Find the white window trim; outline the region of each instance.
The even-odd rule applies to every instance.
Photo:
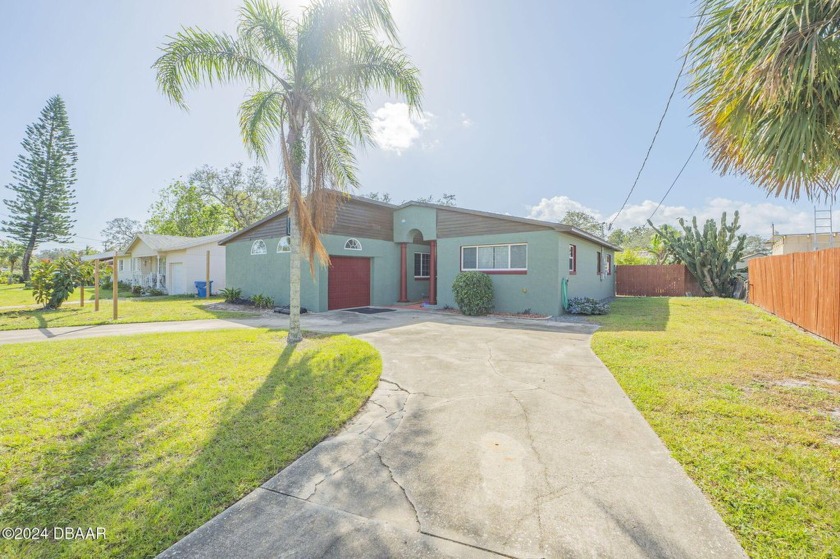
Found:
[[[362,251],[363,249],[362,244],[358,239],[354,238],[350,238],[345,242],[344,249],[347,250],[358,251]],[[357,246],[356,248],[347,246],[351,243],[351,241],[355,242]]]
[[[250,253],[252,255],[263,255],[267,254],[267,249],[266,245],[264,241],[259,239],[252,242]]]
[[[429,279],[430,277],[431,257],[430,253],[419,252],[415,252],[415,272],[414,279]],[[416,275],[416,255],[420,254],[428,256],[429,260],[429,266],[427,267],[428,275]],[[421,262],[421,272],[422,270],[422,261]],[[422,256],[421,259],[422,260]]]
[[[529,258],[528,243],[499,243],[501,244],[481,245],[466,245],[461,247],[460,260],[460,269],[463,271],[476,271],[487,272],[510,271],[518,272],[519,271],[527,271]],[[468,269],[464,267],[464,250],[474,248],[476,249],[476,267],[478,264],[478,258],[477,249],[482,248],[493,248],[497,247],[508,247],[508,268],[470,268]],[[526,258],[525,267],[521,268],[516,268],[510,267],[510,246],[526,246],[526,252],[525,254]]]
[[[282,236],[278,242],[277,249],[277,253],[283,254],[287,254],[291,252],[290,241],[290,237],[288,236]],[[285,246],[286,250],[281,250],[281,243],[282,243],[285,238],[287,240],[287,244]]]

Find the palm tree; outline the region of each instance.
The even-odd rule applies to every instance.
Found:
[[[253,154],[265,160],[270,145],[277,141],[289,188],[290,253],[290,316],[289,343],[300,342],[300,257],[304,253],[310,262],[310,273],[314,274],[316,257],[322,265],[328,265],[330,259],[318,235],[332,224],[340,195],[358,185],[353,145],[365,146],[371,142],[371,115],[365,104],[371,91],[378,90],[402,96],[412,110],[420,110],[420,75],[398,43],[396,29],[387,0],[314,0],[295,21],[285,11],[262,0],[248,0],[240,11],[236,37],[188,27],[170,38],[155,66],[159,88],[170,100],[185,109],[184,90],[202,85],[223,82],[244,82],[251,87],[239,111],[240,126],[244,143]]]
[[[840,3],[835,0],[703,0],[700,5],[701,18],[696,41],[690,52],[693,60],[692,81],[688,90],[694,97],[693,109],[708,144],[708,152],[718,171],[742,174],[771,194],[795,200],[804,194],[809,199],[834,198],[840,187]]]
[[[26,248],[21,244],[10,241],[3,243],[0,247],[0,259],[5,259],[9,264],[10,268],[8,280],[9,285],[13,283],[14,269],[15,265],[23,256]]]

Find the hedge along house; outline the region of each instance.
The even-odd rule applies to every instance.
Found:
[[[568,297],[606,298],[614,295],[614,252],[619,248],[598,237],[567,225],[419,202],[409,202],[399,206],[351,195],[339,207],[335,224],[321,237],[331,259],[330,267],[316,266],[314,279],[303,266],[301,282],[301,305],[314,312],[371,305],[384,306],[423,300],[434,306],[456,306],[451,287],[460,271],[480,271],[492,276],[495,294],[495,310],[503,312],[531,312],[552,315],[562,314],[561,282],[568,279]],[[279,306],[289,303],[289,245],[286,210],[282,210],[220,241],[226,248],[226,285],[241,289],[246,298],[258,294],[271,296]]]

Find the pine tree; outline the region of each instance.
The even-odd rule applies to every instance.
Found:
[[[76,168],[77,156],[75,139],[70,129],[65,104],[58,95],[48,100],[37,121],[27,127],[22,146],[24,151],[14,164],[12,172],[14,182],[6,186],[17,194],[14,200],[3,200],[10,211],[10,218],[1,222],[0,229],[25,246],[22,264],[23,281],[28,281],[30,276],[30,261],[39,244],[46,242],[70,243],[70,233],[75,220],[71,219],[76,205],[73,187],[76,180]]]

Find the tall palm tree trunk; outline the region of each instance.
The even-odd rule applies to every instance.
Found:
[[[301,293],[301,237],[299,225],[298,206],[297,202],[301,195],[302,163],[297,155],[296,144],[298,140],[298,132],[291,129],[287,141],[288,145],[291,180],[289,186],[290,190],[288,218],[290,222],[290,319],[287,344],[296,344],[302,340],[302,335],[300,321]]]

